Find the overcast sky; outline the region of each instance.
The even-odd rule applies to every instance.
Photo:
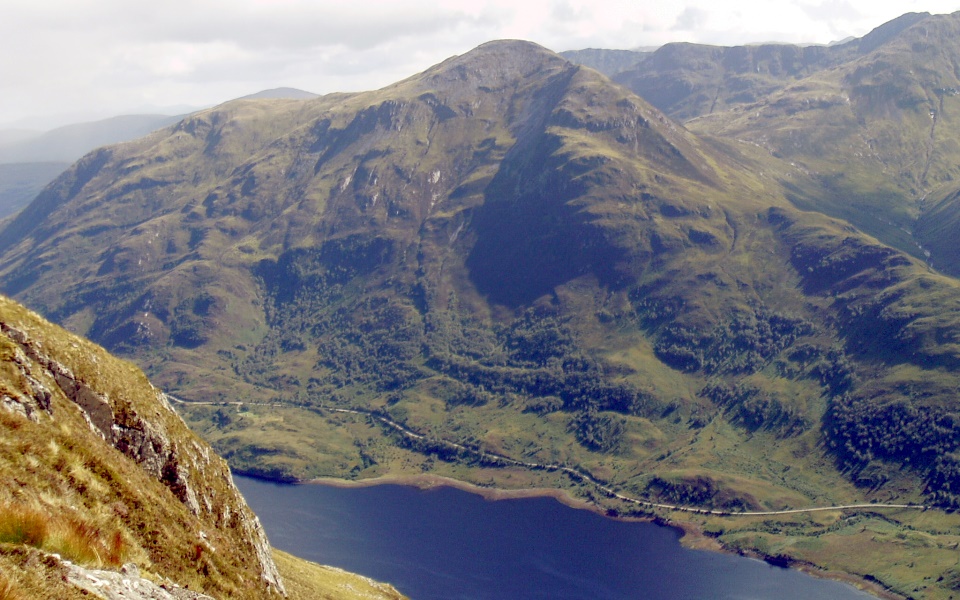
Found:
[[[826,43],[862,34],[906,12],[950,13],[960,9],[960,0],[636,0],[357,0],[347,1],[305,0],[2,0],[0,15],[0,127],[38,125],[36,117],[46,117],[46,126],[61,123],[183,105],[207,106],[268,88],[294,87],[318,93],[377,89],[492,39],[517,38],[530,40],[557,51],[591,47],[632,48],[682,41],[729,45],[768,41]]]

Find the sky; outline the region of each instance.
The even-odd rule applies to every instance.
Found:
[[[3,0],[0,15],[0,128],[43,128],[123,114],[154,112],[173,114],[187,107],[206,107],[265,89],[292,87],[318,93],[376,89],[422,71],[432,65],[494,39],[528,39],[556,51],[590,48],[632,49],[679,41],[726,45],[774,41],[794,43],[827,43],[862,34],[906,12],[952,13],[960,9],[960,0],[613,0],[346,0],[164,0]]]

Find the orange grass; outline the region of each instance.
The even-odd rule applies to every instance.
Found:
[[[75,516],[67,515],[52,515],[37,509],[21,505],[0,505],[0,543],[20,544],[30,546],[60,555],[64,558],[78,563],[102,566],[120,566],[128,548],[120,531],[107,532],[101,531],[98,527]]]

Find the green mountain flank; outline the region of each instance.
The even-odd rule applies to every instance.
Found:
[[[526,41],[494,41],[381,90],[308,99],[238,100],[194,115],[140,140],[91,152],[71,167],[0,232],[0,289],[58,322],[137,362],[189,421],[237,470],[282,480],[436,473],[481,485],[563,488],[614,513],[675,519],[733,549],[856,575],[903,596],[946,597],[960,590],[955,554],[960,496],[960,286],[948,268],[933,270],[922,250],[948,245],[953,175],[952,95],[935,93],[952,85],[957,16],[908,15],[855,42],[828,48],[760,47],[742,52],[683,46],[658,50],[638,64],[696,65],[694,78],[745,78],[749,68],[717,69],[732,57],[766,64],[749,98],[726,95],[709,111],[694,97],[671,99],[670,114],[603,75]],[[603,489],[650,502],[737,513],[876,503],[936,506],[930,511],[884,507],[735,517],[672,511],[610,497]],[[928,209],[945,216],[921,227]],[[810,63],[784,65],[809,51]]]
[[[863,38],[832,46],[767,45],[725,48],[688,44],[666,45],[635,66],[614,77],[698,134],[721,137],[756,149],[758,155],[789,166],[786,171],[767,163],[762,168],[778,172],[790,200],[801,209],[822,212],[848,221],[887,244],[930,262],[934,267],[956,276],[960,272],[954,252],[939,228],[948,206],[935,207],[935,201],[951,198],[956,190],[960,82],[957,78],[958,46],[952,41],[960,31],[960,15],[908,14],[880,27]]]
[[[366,591],[380,590],[374,597],[400,598],[392,589],[280,554],[279,570],[261,526],[232,483],[226,463],[189,430],[169,406],[163,393],[151,385],[136,366],[114,358],[92,343],[64,331],[6,298],[0,298],[0,470],[0,592],[7,599],[108,597],[113,598],[315,598],[326,593],[342,598],[344,584],[356,585],[356,598]],[[294,592],[288,594],[281,573],[292,575]]]

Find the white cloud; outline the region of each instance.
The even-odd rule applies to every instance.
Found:
[[[211,104],[270,87],[294,86],[320,93],[378,88],[492,39],[526,38],[558,51],[589,47],[626,48],[684,41],[730,45],[769,40],[824,43],[852,35],[859,35],[907,11],[949,12],[955,8],[944,0],[903,0],[791,0],[777,4],[759,0],[680,0],[674,3],[639,3],[634,0],[440,0],[370,0],[347,2],[328,0],[171,0],[161,3],[112,0],[5,0],[0,27],[0,78],[5,92],[0,96],[0,124],[31,114],[98,111],[102,116],[131,111],[147,104]]]

